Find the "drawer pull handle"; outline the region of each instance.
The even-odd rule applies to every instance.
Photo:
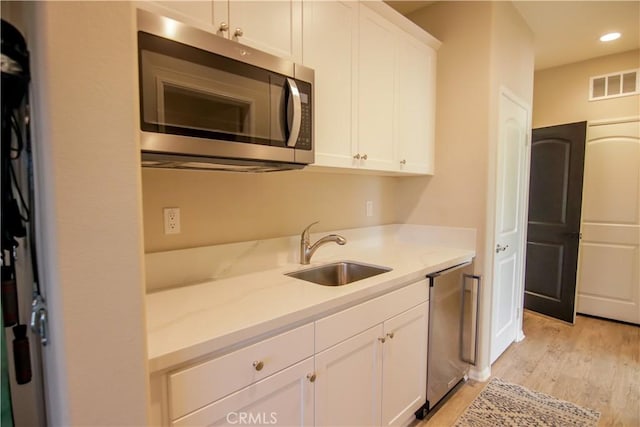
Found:
[[[378,340],[382,343],[384,344],[386,340],[386,338],[384,337],[379,337]]]
[[[394,337],[394,332],[391,332],[386,334],[388,338],[393,339]]]
[[[307,374],[307,378],[311,383],[315,382],[316,378],[316,374],[314,373],[310,374]]]
[[[254,367],[256,371],[261,371],[263,368],[264,367],[264,363],[261,361],[254,361],[253,363],[253,367]]]

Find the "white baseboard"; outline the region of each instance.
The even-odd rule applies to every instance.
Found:
[[[515,342],[520,342],[524,340],[525,338],[525,336],[523,330],[519,330],[516,337]]]

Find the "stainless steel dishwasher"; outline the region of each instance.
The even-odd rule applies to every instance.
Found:
[[[439,272],[428,275],[430,289],[429,312],[428,363],[427,368],[427,401],[423,407],[416,412],[416,417],[422,419],[431,411],[462,381],[466,379],[470,365],[475,365],[477,354],[477,317],[479,297],[480,277],[473,274],[473,266],[470,261]]]

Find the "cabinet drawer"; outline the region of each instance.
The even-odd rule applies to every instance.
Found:
[[[315,341],[316,353],[321,351],[363,331],[419,304],[428,300],[429,294],[428,281],[425,279],[384,295],[373,299],[316,321]]]
[[[248,424],[255,425],[268,425],[294,427],[313,426],[314,385],[308,380],[307,375],[313,374],[314,362],[312,357],[299,363],[234,393],[207,406],[172,422],[172,426],[177,427],[214,426],[224,426]],[[249,416],[251,422],[246,422]]]
[[[314,351],[314,325],[311,323],[273,337],[195,366],[175,372],[169,375],[169,388],[170,418],[174,420],[187,414],[227,395],[311,356]]]

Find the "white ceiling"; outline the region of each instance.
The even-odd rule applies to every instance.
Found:
[[[629,0],[627,1],[513,1],[514,5],[534,33],[535,53],[535,69],[542,69],[566,64],[597,57],[640,48],[640,0]],[[418,0],[410,1],[386,0],[390,5],[401,13],[407,15],[423,7],[426,7],[436,2]],[[600,35],[613,31],[621,32],[622,36],[619,40],[608,43],[599,42]]]

